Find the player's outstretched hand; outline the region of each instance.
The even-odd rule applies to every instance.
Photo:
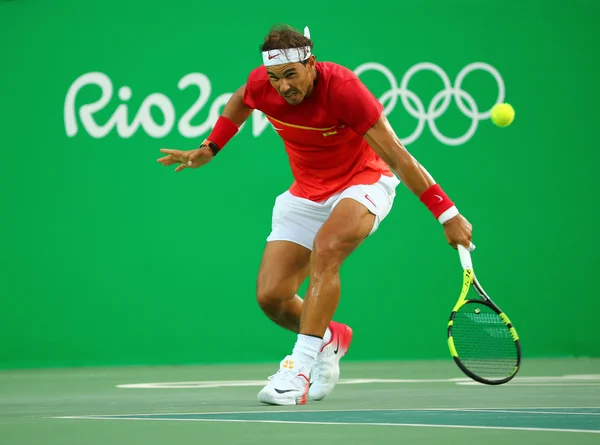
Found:
[[[213,153],[209,147],[202,147],[197,149],[184,151],[185,150],[167,149],[164,148],[159,151],[167,155],[158,159],[157,162],[161,163],[164,166],[169,166],[175,164],[179,164],[174,171],[178,172],[186,168],[197,168],[209,162],[213,157]]]
[[[473,248],[471,243],[472,237],[472,226],[463,216],[459,214],[444,223],[444,232],[448,243],[456,249],[458,244],[462,245],[470,250]]]

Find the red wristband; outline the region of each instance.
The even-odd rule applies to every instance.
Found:
[[[221,150],[229,141],[238,131],[238,127],[233,121],[228,118],[224,116],[220,116],[214,126],[210,134],[206,139],[214,142]]]
[[[438,184],[434,184],[424,191],[419,198],[422,203],[431,211],[433,215],[436,219],[444,212],[450,208],[454,206],[454,204],[447,195],[446,195]]]

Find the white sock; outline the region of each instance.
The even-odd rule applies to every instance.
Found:
[[[331,331],[328,327],[324,335],[322,345],[323,346],[327,344],[331,341],[332,336],[332,332]]]
[[[320,350],[322,346],[323,340],[322,338],[302,334],[298,334],[297,341],[293,349],[292,356],[298,365],[298,368],[302,368],[305,373],[309,374]]]

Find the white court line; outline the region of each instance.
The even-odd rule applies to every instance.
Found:
[[[598,413],[575,412],[555,411],[526,411],[518,409],[478,409],[465,408],[461,409],[457,409],[454,411],[469,412],[478,412],[501,413],[528,414],[533,414],[556,415],[583,415],[600,416],[600,412]]]
[[[145,383],[122,384],[116,385],[117,388],[136,389],[201,389],[225,387],[247,387],[262,386],[269,382],[266,380],[223,380],[219,381],[195,381],[173,382]],[[546,376],[517,376],[511,382],[511,386],[523,385],[527,383],[532,385],[536,383],[553,384],[566,384],[570,382],[581,384],[593,384],[600,381],[600,374],[584,374],[580,375]],[[388,379],[366,378],[342,379],[338,380],[338,385],[374,384],[379,383],[389,384],[398,383],[454,383],[458,385],[475,385],[486,386],[465,377],[460,378],[438,379]]]
[[[551,432],[588,433],[600,433],[600,430],[561,429],[541,428],[515,427],[479,426],[459,425],[423,424],[399,423],[386,423],[370,422],[366,423],[336,422],[287,421],[275,420],[252,420],[230,419],[175,419],[153,418],[118,418],[71,416],[57,418],[68,419],[95,420],[138,420],[171,421],[186,421],[209,422],[257,423],[290,424],[317,425],[338,425],[373,426],[392,426],[446,428],[477,429],[507,430],[526,431]]]
[[[124,384],[115,385],[117,388],[134,389],[201,389],[227,387],[248,387],[263,386],[268,383],[268,380],[223,380],[219,381],[195,381],[173,382],[144,383]],[[337,384],[342,385],[381,383],[454,383],[471,381],[467,378],[437,379],[386,379],[364,378],[356,379],[340,379]]]
[[[169,412],[147,413],[119,414],[107,414],[93,415],[46,417],[49,418],[103,418],[111,419],[117,416],[143,416],[196,415],[212,415],[235,414],[279,413],[309,413],[332,412],[362,412],[385,411],[475,411],[498,410],[520,410],[525,409],[529,410],[540,409],[545,409],[549,410],[556,409],[600,409],[600,406],[588,407],[551,407],[547,406],[541,407],[516,407],[483,407],[479,408],[475,407],[467,408],[463,407],[443,408],[374,408],[352,409],[317,409],[309,410],[302,409],[272,410],[267,407],[263,410],[245,411],[198,412]]]
[[[548,382],[544,383],[540,383],[517,381],[509,383],[510,387],[576,387],[583,387],[600,386],[600,383],[590,382],[584,382],[578,383],[572,382],[556,383]],[[472,386],[486,386],[478,382],[473,381],[471,382],[456,382],[457,385]]]

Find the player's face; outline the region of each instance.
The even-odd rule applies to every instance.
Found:
[[[306,65],[299,63],[292,63],[279,65],[268,67],[268,73],[271,84],[286,101],[292,105],[296,105],[302,102],[306,97],[312,93],[314,81],[314,58],[312,57]]]

